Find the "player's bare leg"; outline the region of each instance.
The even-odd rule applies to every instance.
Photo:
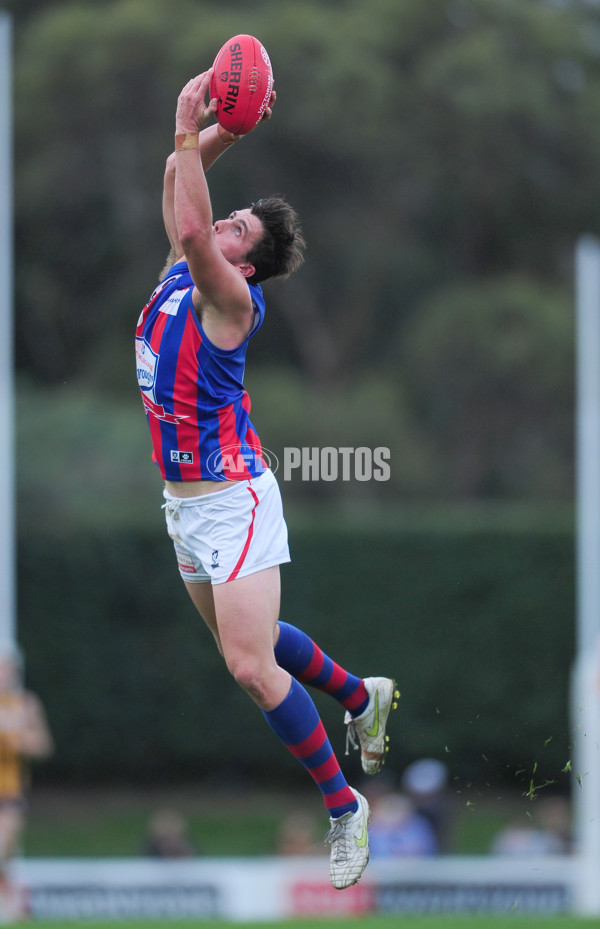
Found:
[[[194,583],[184,582],[191,599],[202,618],[214,636],[219,653],[223,654],[216,618],[214,599],[212,590],[212,586],[210,582]]]
[[[274,566],[235,580],[212,586],[217,627],[222,652],[229,670],[237,682],[263,710],[271,710],[282,702],[290,690],[291,676],[276,664],[273,649],[274,630],[278,619],[280,603],[280,581],[279,566]]]
[[[332,825],[325,840],[331,844],[330,879],[334,887],[342,889],[358,881],[369,859],[367,828],[369,812],[367,801],[348,785],[340,769],[314,704],[304,688],[276,663],[274,652],[274,640],[280,601],[279,567],[274,567],[211,588],[206,584],[185,584],[191,597],[213,634],[230,671],[238,683],[261,708],[269,726],[306,769],[322,792]]]

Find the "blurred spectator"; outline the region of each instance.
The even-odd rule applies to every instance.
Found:
[[[287,816],[281,824],[277,845],[277,853],[283,855],[313,855],[326,853],[326,847],[322,840],[318,841],[315,837],[316,825],[314,818],[306,813],[296,811]]]
[[[157,811],[150,821],[148,833],[142,852],[145,856],[166,859],[190,858],[197,854],[187,834],[187,828],[184,818],[176,810],[165,808]]]
[[[52,753],[53,745],[42,704],[34,694],[24,689],[21,680],[19,657],[13,652],[0,654],[0,922],[11,922],[24,915],[21,891],[10,882],[9,865],[17,853],[23,829],[26,809],[25,798],[28,782],[27,761],[46,757]]]
[[[538,800],[536,817],[542,828],[556,837],[563,853],[572,852],[573,844],[572,824],[570,803],[566,798],[557,796],[549,796]]]
[[[439,850],[447,850],[448,842],[448,831],[450,810],[447,789],[447,781],[448,775],[446,766],[437,759],[424,758],[411,763],[405,770],[402,776],[401,785],[404,792],[411,800],[416,811],[428,820],[435,835]]]
[[[370,852],[373,858],[404,856],[430,856],[436,854],[439,848],[436,836],[429,820],[415,809],[409,797],[399,792],[390,791],[380,795],[370,796],[371,816],[369,831]]]
[[[570,813],[567,801],[558,797],[537,800],[535,820],[521,817],[508,824],[497,834],[492,843],[491,853],[499,855],[522,857],[557,854],[565,854],[571,851]]]

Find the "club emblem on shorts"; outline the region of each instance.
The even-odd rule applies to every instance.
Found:
[[[170,453],[170,460],[173,462],[177,462],[181,464],[192,464],[194,459],[193,452],[189,451],[175,450],[172,449]]]
[[[212,561],[211,568],[218,568],[219,566],[218,558],[219,556],[219,551],[215,549],[212,553]]]

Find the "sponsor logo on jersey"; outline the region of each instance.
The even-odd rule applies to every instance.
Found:
[[[144,338],[136,337],[135,341],[136,353],[136,366],[138,383],[144,397],[148,397],[155,403],[154,389],[156,380],[156,373],[159,357],[151,348]]]
[[[170,461],[182,464],[192,464],[194,460],[194,456],[192,451],[174,450],[173,448],[170,452]]]
[[[142,393],[142,398],[146,411],[158,419],[173,424],[179,424],[180,420],[190,418],[185,414],[174,415],[165,411],[163,406],[157,403],[155,394],[156,374],[159,362],[159,355],[153,351],[145,339],[137,336],[135,340],[136,352],[136,366],[138,383]]]
[[[186,292],[184,291],[177,291],[166,300],[159,308],[159,313],[176,316],[181,302]]]

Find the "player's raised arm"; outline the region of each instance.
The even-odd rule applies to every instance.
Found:
[[[176,159],[173,151],[168,157],[166,162],[163,187],[162,209],[165,228],[171,247],[171,253],[169,257],[169,264],[173,264],[178,259],[183,258],[183,250],[178,236],[175,215],[174,199]],[[236,142],[243,138],[224,129],[220,125],[216,124],[207,127],[199,133],[199,153],[204,171],[208,171],[215,161]],[[269,118],[272,112],[270,107],[264,118]]]
[[[166,162],[163,185],[162,206],[163,220],[167,236],[170,244],[171,250],[166,264],[170,266],[183,256],[183,252],[177,231],[174,203],[175,175],[176,165],[175,153],[173,152],[168,157]]]
[[[217,240],[217,227],[213,230],[212,210],[208,188],[199,152],[198,134],[212,116],[216,106],[216,99],[206,105],[206,96],[212,74],[211,69],[192,79],[183,89],[178,98],[176,121],[175,215],[177,231],[196,289],[195,303],[220,319],[224,331],[218,343],[223,347],[222,340],[239,344],[247,335],[253,320],[252,302],[245,278],[253,275],[254,268],[243,260],[244,249],[237,248],[238,243],[251,245],[247,226],[231,233],[231,249],[226,251]]]
[[[233,40],[225,44],[217,57],[219,78],[213,75],[210,85],[211,96],[218,100],[218,106],[207,107],[207,113],[219,109],[219,122],[214,125],[207,125],[199,131],[198,140],[199,154],[204,172],[208,171],[215,161],[237,141],[263,123],[271,118],[276,96],[273,86],[273,73],[266,50],[253,37],[243,36],[243,45]],[[174,152],[167,160],[163,190],[163,218],[171,249],[165,271],[184,255],[177,228],[174,204],[176,161]],[[254,62],[252,67],[242,68],[242,60],[248,56],[248,61]],[[243,74],[245,79],[234,81],[232,75],[239,78]]]

